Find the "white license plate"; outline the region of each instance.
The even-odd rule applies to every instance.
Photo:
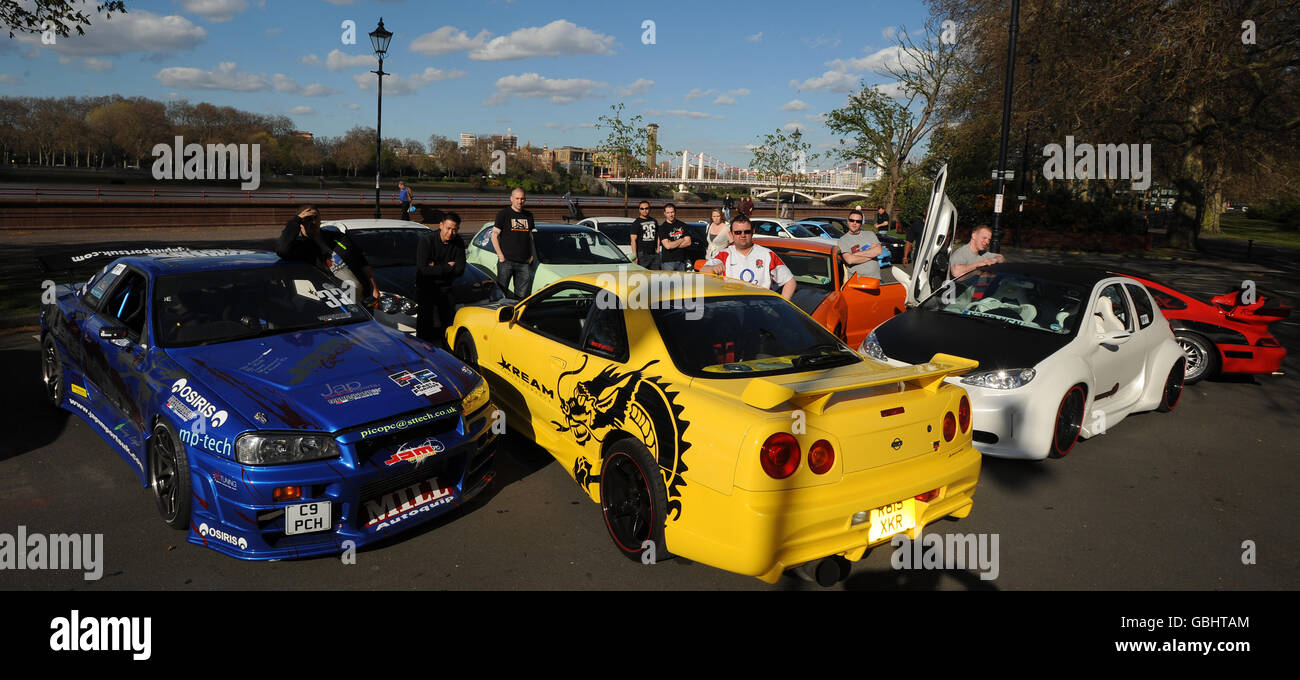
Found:
[[[328,530],[331,519],[331,502],[315,502],[289,506],[286,508],[285,521],[286,535],[302,534]]]
[[[915,524],[915,499],[910,498],[870,510],[870,516],[869,543],[873,543],[903,531],[913,528]]]

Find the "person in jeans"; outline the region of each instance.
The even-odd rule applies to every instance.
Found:
[[[417,246],[416,263],[417,301],[419,308],[417,316],[417,336],[444,349],[448,349],[444,332],[452,323],[454,316],[453,282],[464,273],[467,264],[465,243],[458,231],[461,220],[456,212],[445,212],[434,233],[422,236]]]
[[[532,263],[534,250],[533,233],[535,229],[535,222],[532,213],[524,209],[525,193],[522,188],[515,188],[510,194],[510,205],[497,212],[491,238],[492,245],[498,257],[497,280],[503,290],[512,291],[516,298],[521,300],[531,294],[532,277]]]
[[[405,185],[404,181],[399,181],[398,186],[399,191],[396,197],[401,207],[401,212],[400,219],[406,220],[410,220],[410,209],[413,198],[413,192]]]
[[[661,269],[673,271],[686,271],[688,264],[686,260],[686,248],[691,245],[692,241],[686,230],[686,223],[676,219],[675,207],[674,203],[667,203],[664,208],[664,221],[658,225],[656,235],[662,247],[661,256]]]
[[[638,206],[638,216],[635,221],[630,239],[635,263],[647,269],[659,269],[659,243],[657,237],[658,225],[650,214],[651,208],[649,202],[642,200]]]

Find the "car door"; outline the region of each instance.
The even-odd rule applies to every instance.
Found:
[[[925,226],[920,240],[917,244],[915,264],[908,280],[907,305],[913,306],[924,300],[948,278],[948,264],[947,257],[957,218],[957,210],[945,193],[948,167],[944,165],[936,176],[927,208]]]
[[[1093,398],[1094,410],[1098,408],[1111,415],[1132,405],[1141,394],[1147,345],[1135,332],[1137,328],[1132,305],[1122,283],[1117,280],[1109,280],[1102,283],[1092,303],[1092,320],[1085,320],[1093,326],[1084,330],[1092,332],[1093,346],[1091,361],[1094,375]],[[1104,299],[1109,302],[1110,314],[1106,313]]]
[[[783,238],[790,238],[790,235],[777,223],[766,220],[758,219],[750,219],[755,231],[754,237],[763,236]]]
[[[87,374],[111,410],[114,423],[126,423],[132,430],[126,434],[136,440],[144,427],[140,400],[141,382],[148,354],[148,280],[144,273],[128,266],[98,303],[96,311],[83,325],[84,335],[83,341],[88,348]]]

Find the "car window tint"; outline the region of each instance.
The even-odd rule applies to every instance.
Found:
[[[628,352],[628,345],[622,310],[614,306],[602,305],[594,305],[586,329],[586,337],[582,347],[584,351],[621,362],[626,360]]]
[[[477,235],[473,241],[473,245],[481,249],[492,251],[491,240],[492,229],[490,226],[489,228],[485,228]]]
[[[820,253],[773,247],[772,249],[787,266],[794,276],[798,286],[803,287],[809,286],[830,292],[834,283],[832,265],[830,257]]]
[[[1154,316],[1151,302],[1144,288],[1135,284],[1125,284],[1134,305],[1138,323],[1140,328],[1145,328],[1153,321]]]
[[[125,265],[120,264],[107,267],[102,271],[98,277],[91,282],[84,299],[86,305],[93,309],[97,307],[103,296],[122,273],[125,269]]]
[[[585,286],[561,285],[546,290],[528,301],[519,317],[519,325],[575,348],[581,349],[587,319],[595,301],[596,294],[594,290]]]
[[[617,243],[627,243],[630,239],[633,225],[631,223],[613,222],[604,222],[600,224],[599,230]]]
[[[112,324],[125,326],[134,341],[139,342],[146,315],[146,297],[147,283],[142,274],[128,269],[122,276],[119,285],[115,286],[101,310],[102,316]]]
[[[753,224],[757,235],[776,236],[781,236],[779,226],[770,222],[754,221]]]
[[[365,254],[368,261],[372,267],[409,266],[413,265],[420,238],[430,236],[434,233],[424,228],[419,228],[391,228],[354,230],[349,233],[351,239]]]

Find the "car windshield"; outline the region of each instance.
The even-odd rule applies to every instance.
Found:
[[[711,296],[698,307],[678,309],[654,309],[652,314],[668,352],[677,368],[688,376],[709,378],[739,378],[816,370],[857,363],[862,360],[826,330],[785,300],[775,296]]]
[[[621,264],[629,262],[620,249],[606,236],[598,232],[585,230],[548,230],[536,231],[535,238],[536,249],[540,263],[556,265],[609,264]]]
[[[965,315],[990,319],[1000,323],[1063,335],[1072,335],[1079,327],[1085,302],[1090,292],[1077,285],[1010,272],[991,270],[976,270],[952,282],[950,287],[940,288],[920,305],[921,309],[943,313]]]
[[[809,220],[801,226],[806,226],[812,229],[819,229],[825,236],[837,239],[844,235],[844,230],[837,225],[831,222],[816,220]]]
[[[157,344],[164,347],[179,347],[212,344],[315,328],[353,323],[371,319],[362,307],[354,302],[355,293],[346,289],[335,279],[309,265],[297,263],[282,263],[276,266],[179,274],[160,277],[156,282],[153,303]]]
[[[381,229],[359,229],[348,232],[350,239],[361,248],[372,267],[413,266],[420,237],[432,233],[428,228],[383,228]]]
[[[815,233],[805,226],[797,224],[792,224],[786,227],[789,232],[796,238],[812,238],[820,235]]]
[[[832,290],[834,280],[831,256],[826,254],[801,250],[767,246],[778,255],[794,275],[798,287],[811,287],[827,292]]]

